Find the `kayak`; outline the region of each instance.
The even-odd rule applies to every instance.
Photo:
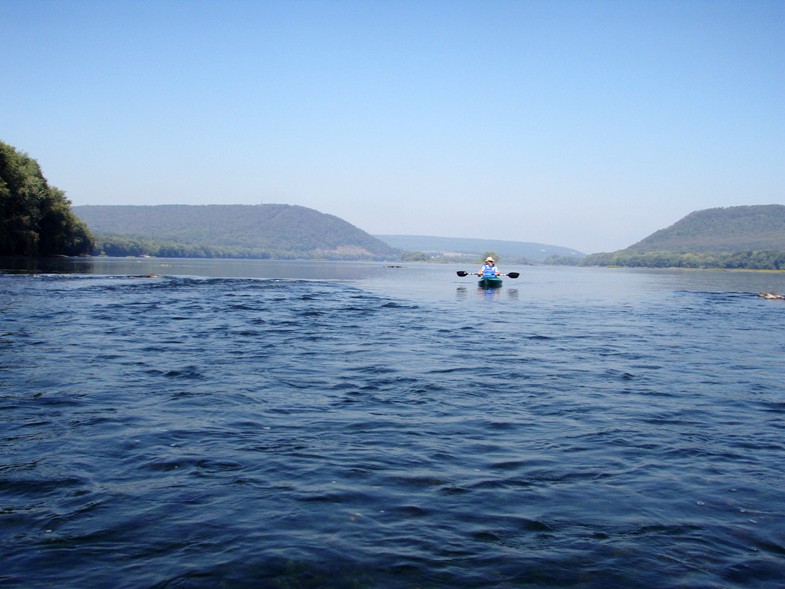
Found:
[[[503,282],[502,278],[498,277],[488,277],[484,278],[480,278],[478,283],[479,287],[487,289],[498,288],[502,286]]]

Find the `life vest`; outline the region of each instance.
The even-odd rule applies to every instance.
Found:
[[[485,264],[482,269],[482,278],[496,277],[497,268],[493,265],[489,265]]]

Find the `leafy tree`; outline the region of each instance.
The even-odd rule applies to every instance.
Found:
[[[401,261],[418,262],[425,262],[430,261],[430,257],[427,253],[423,252],[415,251],[406,251],[401,254]]]
[[[0,255],[46,256],[51,255],[76,255],[91,254],[93,247],[93,239],[87,226],[73,214],[63,191],[48,185],[37,162],[25,154],[0,141]]]
[[[491,257],[495,262],[499,262],[499,256],[493,251],[486,251],[486,252],[482,254],[482,262],[483,262],[489,257]]]
[[[580,260],[578,266],[611,266],[634,267],[673,268],[700,268],[785,270],[785,251],[779,250],[750,250],[734,252],[718,253],[705,252],[701,253],[647,252],[637,252],[626,250],[616,252],[592,254]],[[571,261],[561,258],[551,258],[549,263],[560,264],[565,264]]]

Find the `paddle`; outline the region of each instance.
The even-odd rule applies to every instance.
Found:
[[[501,274],[501,276],[507,276],[514,279],[518,278],[520,274],[517,272],[512,272],[505,274]],[[471,274],[465,271],[457,271],[457,275],[461,277],[465,277],[470,275]]]

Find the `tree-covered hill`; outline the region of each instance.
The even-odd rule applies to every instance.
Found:
[[[589,266],[669,267],[785,270],[785,205],[757,205],[709,209],[691,213],[670,227],[658,231],[628,248],[614,252],[592,254],[579,261],[578,265]],[[550,262],[560,264],[576,264],[573,260],[565,258],[553,258]]]
[[[626,249],[628,252],[721,253],[751,250],[785,250],[785,205],[760,205],[709,209],[693,212],[669,227],[658,231]]]
[[[74,215],[63,191],[48,184],[38,163],[26,154],[5,143],[0,141],[0,256],[31,256],[80,255],[92,253],[93,239],[85,224]]]
[[[74,211],[97,235],[97,251],[109,255],[141,255],[208,257],[344,259],[394,259],[399,256],[396,250],[340,218],[301,206],[277,204],[235,205],[77,206]]]

